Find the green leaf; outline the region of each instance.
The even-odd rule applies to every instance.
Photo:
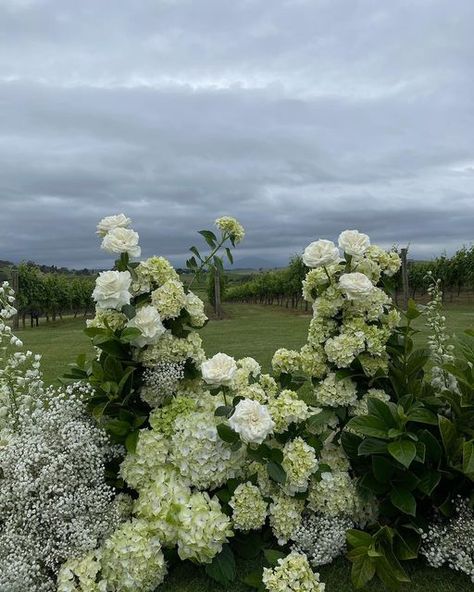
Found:
[[[354,561],[353,564],[351,574],[351,579],[353,586],[357,589],[361,589],[374,577],[375,573],[375,560],[372,558],[366,555]]]
[[[387,443],[386,441],[374,438],[365,438],[360,444],[358,448],[358,456],[365,456],[375,454],[385,454],[387,451]]]
[[[265,549],[264,552],[264,557],[271,567],[273,567],[277,565],[279,560],[285,558],[287,554],[281,551],[272,549]]]
[[[419,490],[429,496],[430,496],[439,483],[441,479],[441,474],[437,471],[433,469],[428,469],[418,476],[420,480],[417,486]]]
[[[413,299],[409,299],[408,302],[407,309],[405,314],[406,314],[407,319],[412,320],[416,319],[417,318],[423,314],[421,310],[418,307],[416,303]]]
[[[440,444],[434,435],[428,430],[422,430],[418,432],[419,441],[424,443],[426,447],[426,457],[430,460],[436,463],[439,462],[442,456],[442,449]]]
[[[474,475],[474,449],[473,440],[466,442],[464,442],[463,447],[463,472],[467,475]]]
[[[201,262],[202,260],[201,256],[198,250],[195,246],[191,246],[190,250]],[[197,267],[197,263],[193,256],[191,259],[192,262],[194,259],[194,264],[195,262]]]
[[[222,423],[217,425],[217,431],[221,439],[225,442],[232,444],[238,442],[240,439],[238,434],[233,430],[226,424]]]
[[[394,471],[394,467],[391,461],[387,457],[374,455],[372,458],[372,470],[376,479],[381,483],[385,483],[389,482],[393,475]]]
[[[390,493],[390,500],[393,505],[397,508],[404,513],[416,517],[416,500],[412,493],[405,489],[398,487],[394,487]]]
[[[267,471],[270,478],[276,482],[282,484],[286,482],[287,475],[281,464],[277,463],[271,460],[267,465]]]
[[[227,257],[231,265],[234,261],[232,253],[230,249],[231,248],[226,247],[225,252],[226,250]]]
[[[214,415],[217,417],[229,417],[232,413],[234,411],[234,407],[223,405],[225,406],[221,406],[216,409]]]
[[[121,437],[127,435],[131,428],[130,424],[128,422],[117,419],[112,419],[107,421],[104,427],[112,435]]]
[[[443,416],[438,416],[438,422],[442,440],[444,448],[448,457],[454,457],[458,453],[460,446],[460,442],[456,428],[454,424],[450,420]]]
[[[215,248],[217,242],[217,238],[215,234],[211,231],[207,230],[202,230],[197,232],[203,236],[206,242],[211,248]]]
[[[306,426],[311,430],[326,425],[328,420],[334,416],[333,411],[325,409],[320,412],[316,414],[310,416],[306,421]]]
[[[220,584],[227,585],[235,581],[236,575],[236,567],[234,555],[229,545],[228,544],[223,546],[222,551],[214,557],[212,563],[206,566],[206,574]]]
[[[411,409],[408,414],[408,421],[410,421],[427,424],[434,425],[438,425],[438,420],[436,414],[429,410],[422,407]]]
[[[369,397],[367,402],[369,414],[374,416],[378,418],[383,422],[384,426],[387,430],[393,428],[397,428],[398,426],[396,407],[393,403],[387,403],[378,399],[373,397]]]
[[[128,327],[130,328],[125,328],[120,334],[120,340],[123,342],[128,343],[133,341],[137,338],[141,336],[141,332],[138,328]]]
[[[416,455],[416,446],[413,442],[406,440],[402,440],[389,443],[387,448],[390,455],[408,469],[410,465],[414,459]]]
[[[138,440],[139,436],[139,432],[137,429],[136,431],[130,432],[127,437],[125,441],[125,446],[127,450],[127,452],[132,454],[135,453]]]
[[[123,305],[121,310],[124,315],[129,319],[133,319],[136,315],[136,311],[135,307],[129,304],[124,304],[126,305]]]
[[[371,415],[366,415],[364,416],[358,416],[353,418],[348,422],[347,426],[356,432],[368,436],[372,436],[378,438],[387,438],[387,431],[385,423],[378,417]]]
[[[372,536],[368,533],[360,530],[353,529],[349,529],[346,533],[346,537],[348,544],[352,547],[358,547],[362,546],[369,547],[373,544],[374,540]]]
[[[248,574],[243,578],[242,577],[242,582],[248,586],[255,589],[265,591],[265,587],[263,585],[262,581],[263,569],[252,572]]]

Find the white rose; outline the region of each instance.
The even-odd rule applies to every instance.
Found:
[[[339,280],[339,285],[342,291],[350,300],[354,300],[362,298],[368,295],[373,291],[375,287],[367,276],[362,273],[355,272],[353,273],[343,274]]]
[[[139,237],[138,233],[130,229],[121,227],[117,227],[108,232],[103,239],[101,247],[108,252],[117,253],[127,253],[133,257],[139,257],[141,253],[141,249],[138,245]]]
[[[235,359],[223,353],[217,353],[215,356],[204,362],[201,366],[202,377],[207,384],[219,386],[219,385],[226,386],[230,385],[237,369]]]
[[[106,271],[100,273],[96,281],[95,288],[92,295],[97,304],[97,308],[102,309],[110,308],[120,310],[123,305],[130,303],[131,295],[129,291],[131,283],[131,274],[127,271],[120,272],[118,271]]]
[[[97,234],[101,236],[105,236],[108,232],[115,228],[119,227],[126,228],[131,224],[131,219],[126,216],[123,213],[118,215],[109,216],[102,219],[97,226]]]
[[[254,400],[248,399],[242,399],[237,405],[233,414],[229,420],[229,424],[232,429],[239,434],[242,441],[248,443],[261,444],[269,434],[273,432],[275,426],[267,407]]]
[[[338,242],[339,246],[346,254],[354,256],[362,256],[370,245],[370,240],[368,236],[356,230],[344,230],[339,236]]]
[[[311,243],[305,248],[303,255],[303,262],[307,267],[314,268],[325,266],[338,262],[340,258],[339,250],[333,242],[325,239],[321,239]]]
[[[147,305],[137,310],[136,315],[127,323],[127,327],[139,329],[141,333],[141,335],[131,342],[138,347],[143,347],[146,345],[153,344],[157,342],[159,338],[166,330],[161,321],[161,318],[157,310],[152,305]]]

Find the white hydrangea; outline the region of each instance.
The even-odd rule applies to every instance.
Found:
[[[127,317],[122,313],[116,310],[110,309],[97,309],[95,316],[93,319],[86,320],[87,327],[105,328],[109,328],[113,331],[121,330],[124,329],[128,321]]]
[[[344,333],[328,339],[323,347],[329,361],[333,363],[339,368],[348,368],[353,361],[365,348],[365,337],[364,333],[359,331],[359,332],[350,334]]]
[[[331,516],[344,515],[352,517],[358,500],[355,483],[351,478],[348,472],[344,471],[323,472],[319,481],[313,478],[309,490],[308,503],[310,510]]]
[[[212,498],[206,493],[197,492],[191,495],[187,504],[180,510],[179,517],[180,526],[178,534],[178,554],[181,560],[190,559],[199,563],[211,563],[214,557],[221,552],[223,546],[233,534],[230,519],[221,510],[220,504],[216,498]]]
[[[354,405],[357,399],[357,389],[355,383],[349,378],[345,378],[338,380],[335,373],[329,373],[327,377],[314,387],[314,394],[318,405],[334,407]]]
[[[134,519],[121,525],[105,542],[103,546],[101,563],[102,569],[102,576],[107,582],[109,588],[122,592],[153,592],[164,580],[167,570],[159,539],[151,530],[147,521],[139,519]]]
[[[282,466],[286,473],[287,477],[284,487],[285,492],[291,495],[303,492],[307,490],[310,477],[318,468],[318,463],[314,449],[310,446],[299,436],[285,444],[283,451],[284,456]]]
[[[108,583],[100,578],[101,567],[99,551],[94,551],[78,558],[72,558],[63,564],[58,575],[57,584],[57,592],[106,592]]]
[[[169,450],[169,441],[164,435],[155,430],[145,430],[140,431],[136,446],[135,452],[127,454],[120,467],[120,474],[130,487],[136,489],[140,489],[158,476],[162,468],[166,464]]]
[[[301,370],[306,375],[313,378],[322,378],[326,373],[328,368],[327,365],[327,358],[323,346],[319,345],[312,345],[306,344],[300,349]]]
[[[308,562],[306,555],[292,551],[289,555],[282,559],[278,559],[278,565],[273,568],[264,568],[262,579],[267,592],[324,592],[325,588],[325,584],[320,582],[319,578],[319,574],[313,572]]]
[[[290,350],[283,348],[279,348],[274,354],[272,360],[272,368],[276,374],[286,373],[291,374],[297,374],[300,370],[301,361],[299,352]]]
[[[196,295],[190,291],[186,294],[185,307],[186,310],[190,316],[190,322],[193,327],[199,328],[204,326],[208,319],[204,311],[204,304],[202,300]]]
[[[280,545],[286,544],[292,537],[296,529],[300,526],[302,518],[302,514],[305,504],[304,500],[298,499],[287,495],[282,492],[272,496],[273,501],[269,508],[270,520],[270,525],[274,535],[277,539]]]
[[[275,424],[275,432],[280,433],[286,431],[291,423],[299,423],[306,420],[312,413],[305,402],[299,398],[296,392],[288,389],[282,391],[277,397],[270,400],[268,406],[271,416]]]
[[[180,315],[181,311],[186,305],[186,295],[182,283],[178,280],[174,279],[170,279],[161,286],[152,292],[152,303],[158,311],[162,319],[172,319],[177,317]]]
[[[135,288],[137,292],[148,292],[157,287],[161,286],[170,280],[174,280],[179,281],[179,276],[168,260],[163,257],[154,256],[139,263],[135,270],[137,277]]]
[[[189,502],[191,491],[187,481],[182,477],[174,467],[169,465],[161,467],[152,474],[146,485],[140,488],[139,496],[134,505],[134,512],[136,516],[146,521],[153,532],[157,534],[162,544],[171,547],[177,543],[180,526],[180,512]]]
[[[156,344],[139,351],[136,357],[146,366],[153,367],[162,362],[175,363],[184,362],[188,359],[193,360],[196,365],[200,365],[205,358],[205,354],[202,345],[202,341],[200,335],[196,332],[192,332],[185,338],[177,338],[167,331]]]
[[[174,433],[171,438],[170,446],[172,462],[178,469],[183,477],[199,489],[213,489],[222,485],[229,479],[237,477],[242,472],[242,451],[233,451],[230,445],[222,441],[217,432],[216,419],[211,411],[189,413],[183,417],[177,417],[174,423]]]
[[[245,232],[243,226],[234,218],[225,216],[219,218],[215,220],[215,224],[220,231],[224,234],[228,235],[232,240],[234,244],[238,244],[245,237]]]
[[[246,531],[259,529],[264,525],[267,515],[267,502],[264,500],[259,488],[249,482],[239,484],[235,490],[229,503],[233,511],[232,516],[233,524],[235,529]]]
[[[237,364],[238,368],[241,368],[247,372],[247,375],[251,376],[254,378],[258,378],[261,373],[261,366],[254,358],[250,357],[244,357],[246,358],[238,359]]]

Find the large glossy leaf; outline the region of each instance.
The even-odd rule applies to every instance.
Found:
[[[356,432],[368,436],[372,436],[378,438],[387,438],[387,427],[382,419],[373,415],[366,415],[364,416],[359,416],[355,417],[348,422],[348,426]]]
[[[408,469],[414,459],[416,455],[416,445],[412,442],[408,440],[400,440],[393,442],[389,443],[387,448],[390,455]]]
[[[409,491],[405,489],[396,487],[391,490],[390,495],[390,500],[394,506],[404,513],[412,516],[416,516],[416,500],[413,494]]]

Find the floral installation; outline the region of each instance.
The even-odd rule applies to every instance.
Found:
[[[472,352],[469,344],[463,346],[466,362],[456,359],[445,337],[438,290],[433,287],[428,319],[433,333],[429,353],[414,348],[411,322],[421,313],[412,302],[402,318],[390,295],[390,281],[401,265],[398,255],[371,244],[368,236],[353,229],[342,232],[337,244],[324,238],[310,243],[302,258],[308,269],[302,288],[304,298],[313,305],[306,343],[300,350],[277,349],[268,375],[251,356],[237,360],[222,352],[207,358],[198,332],[207,322],[204,304],[190,289],[194,280],[184,281],[163,256],[140,261],[140,240],[126,215],[104,217],[96,228],[104,250],[116,254],[115,269],[99,273],[93,295],[97,311],[85,330],[96,350],[93,359],[81,355],[66,377],[71,384],[60,389],[44,389],[39,358],[24,350],[6,320],[14,314],[14,295],[6,283],[0,290],[0,345],[2,353],[0,376],[0,588],[21,592],[21,580],[37,592],[155,592],[178,560],[202,564],[210,577],[229,587],[236,578],[235,555],[261,557],[263,568],[242,578],[248,585],[265,592],[323,592],[325,586],[316,570],[344,553],[353,563],[353,584],[360,588],[376,574],[391,590],[408,579],[399,562],[416,557],[419,547],[433,566],[446,562],[472,575],[472,549],[468,539],[472,511],[467,501],[457,503],[457,516],[444,520],[456,495],[465,501],[472,489],[474,454],[469,415],[461,418],[455,409],[472,407]],[[244,238],[244,228],[233,218],[221,217],[215,223],[218,232],[199,231],[211,250],[206,256],[193,247],[186,266],[194,276],[224,267],[221,249],[232,263],[232,248]],[[21,526],[25,511],[48,518],[45,524],[33,521],[27,533]],[[431,357],[439,367],[428,379],[423,368]],[[47,497],[55,474],[58,493],[53,504]],[[33,460],[46,468],[39,481],[33,473]],[[457,487],[449,494],[443,482],[448,476]],[[423,534],[418,524],[433,524]]]

